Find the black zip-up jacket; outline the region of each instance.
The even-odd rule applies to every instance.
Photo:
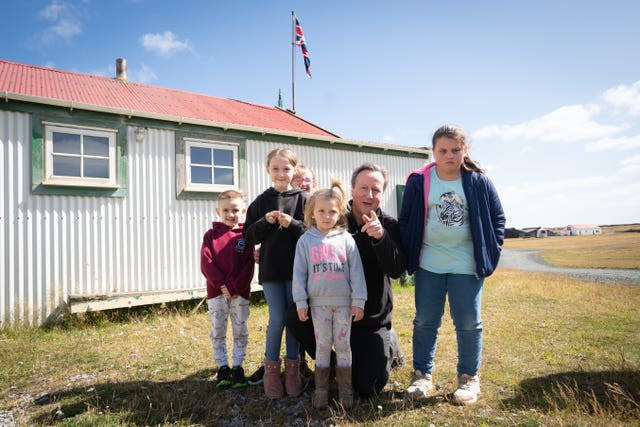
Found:
[[[304,223],[304,209],[307,199],[307,193],[297,188],[280,193],[271,186],[258,196],[249,206],[244,225],[245,244],[250,245],[260,244],[259,279],[260,283],[274,281],[292,280],[293,264],[297,240],[306,230]],[[288,228],[283,228],[278,222],[271,224],[265,220],[265,214],[275,210],[286,213],[293,218]]]
[[[406,269],[406,257],[401,242],[400,227],[396,219],[384,213],[378,208],[376,213],[385,231],[381,240],[377,241],[360,230],[362,226],[358,226],[351,211],[352,200],[350,201],[347,217],[348,221],[348,228],[354,239],[359,251],[363,266],[367,288],[367,299],[365,306],[363,320],[352,323],[352,331],[362,328],[372,331],[382,327],[391,328],[393,301],[390,278],[398,279]]]

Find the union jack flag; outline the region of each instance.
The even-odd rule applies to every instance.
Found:
[[[311,79],[311,68],[309,54],[308,50],[306,46],[306,42],[304,37],[304,33],[302,28],[297,17],[295,17],[295,43],[301,47],[302,54],[304,59],[305,69],[307,74]]]

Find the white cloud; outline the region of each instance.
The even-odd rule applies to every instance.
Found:
[[[59,21],[54,25],[50,27],[50,31],[61,38],[66,39],[70,38],[82,32],[81,24],[68,19],[64,19]]]
[[[171,31],[166,31],[162,34],[158,33],[156,34],[148,33],[143,35],[140,39],[140,41],[144,48],[162,56],[169,56],[178,51],[187,50],[191,49],[189,42],[187,40],[183,41],[177,39]]]
[[[157,80],[157,76],[155,72],[151,68],[144,64],[142,64],[141,68],[133,73],[131,77],[132,80],[144,83],[148,83]]]
[[[619,85],[598,94],[596,103],[563,106],[538,117],[517,124],[498,124],[481,128],[473,134],[474,139],[480,140],[484,155],[499,166],[489,174],[499,191],[509,226],[564,225],[571,223],[591,223],[608,224],[633,222],[640,218],[640,125],[637,120],[640,115],[640,81],[630,85]]]
[[[57,0],[54,0],[37,14],[41,17],[40,18],[52,23],[36,34],[37,41],[45,45],[50,45],[59,40],[68,40],[82,33],[81,10],[69,3]]]
[[[640,186],[633,177],[624,174],[624,170],[619,168],[617,173],[612,176],[600,175],[565,179],[531,180],[501,188],[500,196],[507,219],[507,227],[544,226],[560,226],[572,223],[592,223],[605,224],[629,222],[640,214],[640,197],[638,191]]]
[[[382,139],[383,143],[387,144],[391,144],[395,143],[396,138],[392,135],[383,135]]]
[[[602,96],[605,102],[618,109],[624,110],[633,115],[640,115],[640,80],[630,85],[622,85],[606,90]]]
[[[605,137],[616,134],[624,130],[622,126],[600,124],[593,119],[600,111],[600,106],[593,104],[588,105],[578,105],[564,106],[538,118],[515,125],[494,125],[481,128],[473,134],[473,139],[529,140],[551,142],[573,142]]]
[[[508,186],[504,192],[513,195],[520,194],[525,198],[532,196],[548,196],[554,194],[558,195],[564,193],[575,194],[580,191],[585,190],[591,190],[597,187],[613,185],[619,178],[615,176],[597,176],[571,178],[545,181],[541,180],[526,181]]]
[[[640,148],[640,135],[635,135],[633,136],[614,138],[606,138],[586,144],[585,149],[588,152],[595,152],[609,150],[622,151]]]
[[[620,163],[621,168],[620,171],[621,174],[636,175],[640,176],[640,155],[637,155],[623,159]],[[637,178],[633,180],[637,182]]]
[[[39,15],[43,18],[50,21],[55,21],[64,13],[69,9],[69,5],[63,2],[58,1],[54,0],[49,5],[39,12]]]

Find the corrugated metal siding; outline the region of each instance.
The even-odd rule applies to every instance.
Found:
[[[308,167],[315,172],[319,188],[324,188],[328,186],[332,178],[339,178],[350,189],[351,174],[355,168],[365,162],[372,162],[387,169],[390,175],[388,186],[382,205],[383,211],[397,217],[396,196],[395,191],[396,185],[403,185],[409,172],[425,165],[425,160],[389,154],[373,154],[369,152],[363,152],[340,150],[334,146],[329,146],[328,148],[274,143],[261,141],[247,141],[248,201],[252,200],[271,185],[266,169],[266,158],[268,153],[275,148],[289,148],[296,154],[298,161]]]
[[[2,196],[0,200],[0,278],[2,285],[0,296],[0,324],[40,324],[72,295],[106,295],[115,293],[193,289],[205,286],[199,271],[199,250],[203,233],[210,227],[215,205],[213,201],[175,200],[175,137],[173,131],[150,129],[144,143],[128,143],[128,159],[129,193],[126,198],[96,197],[47,196],[31,194],[30,115],[0,110],[0,155]],[[129,128],[127,141],[134,141],[133,128]]]
[[[175,133],[169,130],[149,129],[144,142],[136,144],[133,126],[127,132],[128,187],[128,197],[104,197],[31,195],[31,119],[29,114],[0,110],[0,258],[0,324],[41,324],[73,295],[89,296],[118,294],[130,292],[165,291],[202,288],[205,283],[199,272],[199,250],[203,233],[208,229],[215,215],[213,200],[176,200]],[[394,155],[364,153],[328,148],[280,144],[260,141],[247,141],[247,196],[250,201],[270,185],[265,166],[266,155],[274,148],[285,147],[292,149],[302,162],[315,171],[320,187],[326,187],[334,176],[348,184],[352,170],[365,161],[371,161],[387,168],[391,173],[389,187],[382,205],[386,212],[396,216],[395,186],[403,183],[408,172],[422,165],[423,160]]]

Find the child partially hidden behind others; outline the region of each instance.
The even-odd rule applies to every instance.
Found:
[[[245,357],[248,340],[248,326],[250,287],[254,272],[253,245],[245,245],[241,220],[246,212],[246,205],[241,193],[234,190],[229,190],[219,194],[216,211],[219,221],[212,222],[212,228],[205,233],[201,249],[201,270],[207,281],[208,308],[211,322],[211,336],[214,358],[218,368],[216,387],[246,388],[247,383],[242,366]],[[233,335],[232,369],[229,368],[226,341],[227,321],[230,317]]]

